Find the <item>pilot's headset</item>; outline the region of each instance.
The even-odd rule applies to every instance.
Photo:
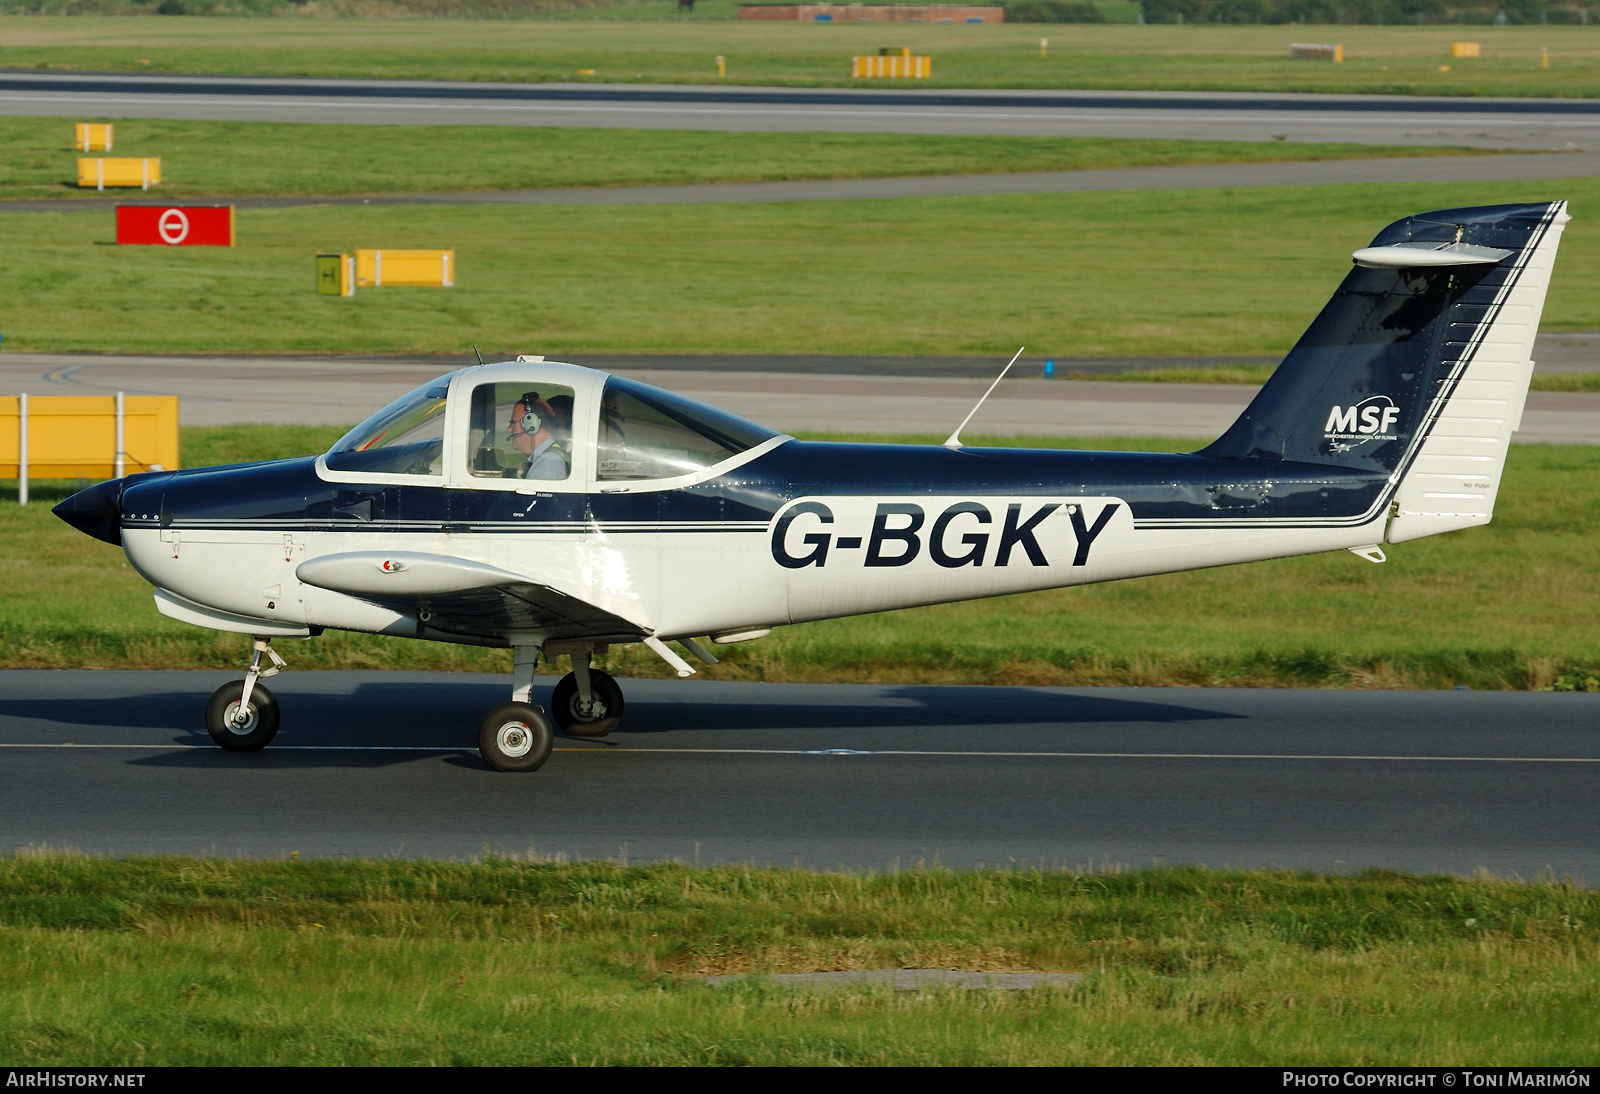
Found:
[[[530,391],[525,393],[516,400],[524,406],[524,412],[518,421],[520,433],[530,436],[535,436],[545,424],[537,408],[543,405],[536,391]]]

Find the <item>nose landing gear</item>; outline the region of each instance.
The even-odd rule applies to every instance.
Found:
[[[250,663],[245,679],[225,684],[214,692],[207,705],[206,718],[207,729],[216,744],[228,751],[245,752],[259,751],[273,739],[279,727],[279,707],[273,694],[257,681],[277,674],[286,668],[286,664],[270,646],[270,639],[256,638]],[[263,671],[260,667],[264,653],[273,664]]]

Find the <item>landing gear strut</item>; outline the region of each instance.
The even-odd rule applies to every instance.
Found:
[[[288,666],[269,645],[271,639],[255,638],[250,666],[244,679],[225,684],[214,692],[207,705],[206,724],[212,739],[225,750],[240,752],[260,751],[273,739],[279,727],[279,707],[274,696],[259,680],[279,673]],[[272,663],[265,671],[260,667],[264,653]]]

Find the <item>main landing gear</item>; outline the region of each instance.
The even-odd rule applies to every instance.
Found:
[[[606,673],[591,668],[592,652],[586,649],[572,650],[573,671],[560,679],[553,691],[550,714],[532,703],[533,676],[539,652],[538,646],[519,646],[514,648],[512,701],[492,709],[479,728],[479,750],[485,762],[498,771],[534,771],[543,765],[551,754],[556,728],[572,737],[599,738],[609,734],[621,720],[625,709],[621,687]]]
[[[257,638],[254,642],[251,664],[244,679],[225,684],[214,692],[207,705],[206,724],[212,739],[225,750],[240,752],[260,751],[272,740],[279,728],[279,709],[275,696],[258,680],[278,674],[286,668],[286,664],[270,646],[270,639]],[[260,667],[264,653],[273,664],[264,670]]]
[[[565,734],[581,738],[600,738],[610,733],[622,719],[624,712],[624,700],[620,686],[608,673],[590,668],[591,654],[587,651],[574,651],[572,655],[573,671],[562,677],[553,690],[551,704],[554,721]]]

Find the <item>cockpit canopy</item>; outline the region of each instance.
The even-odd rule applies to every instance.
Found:
[[[458,373],[451,373],[427,383],[400,397],[359,424],[336,443],[326,456],[326,466],[333,470],[404,475],[442,475],[445,414],[450,383]]]
[[[598,418],[596,479],[603,481],[668,478],[702,471],[781,434],[772,430],[694,400],[645,384],[612,376],[605,381]]]
[[[400,397],[349,432],[326,453],[325,464],[330,471],[403,476],[443,476],[447,442],[455,456],[453,475],[474,479],[523,479],[559,482],[570,479],[575,466],[587,467],[593,481],[656,480],[698,474],[782,434],[692,399],[633,380],[599,374],[571,366],[533,364],[519,370],[509,364],[484,368],[480,382],[469,368],[433,380]],[[455,415],[446,415],[453,398],[464,404]],[[459,436],[454,442],[447,435],[447,420]],[[574,459],[581,447],[592,459]]]

